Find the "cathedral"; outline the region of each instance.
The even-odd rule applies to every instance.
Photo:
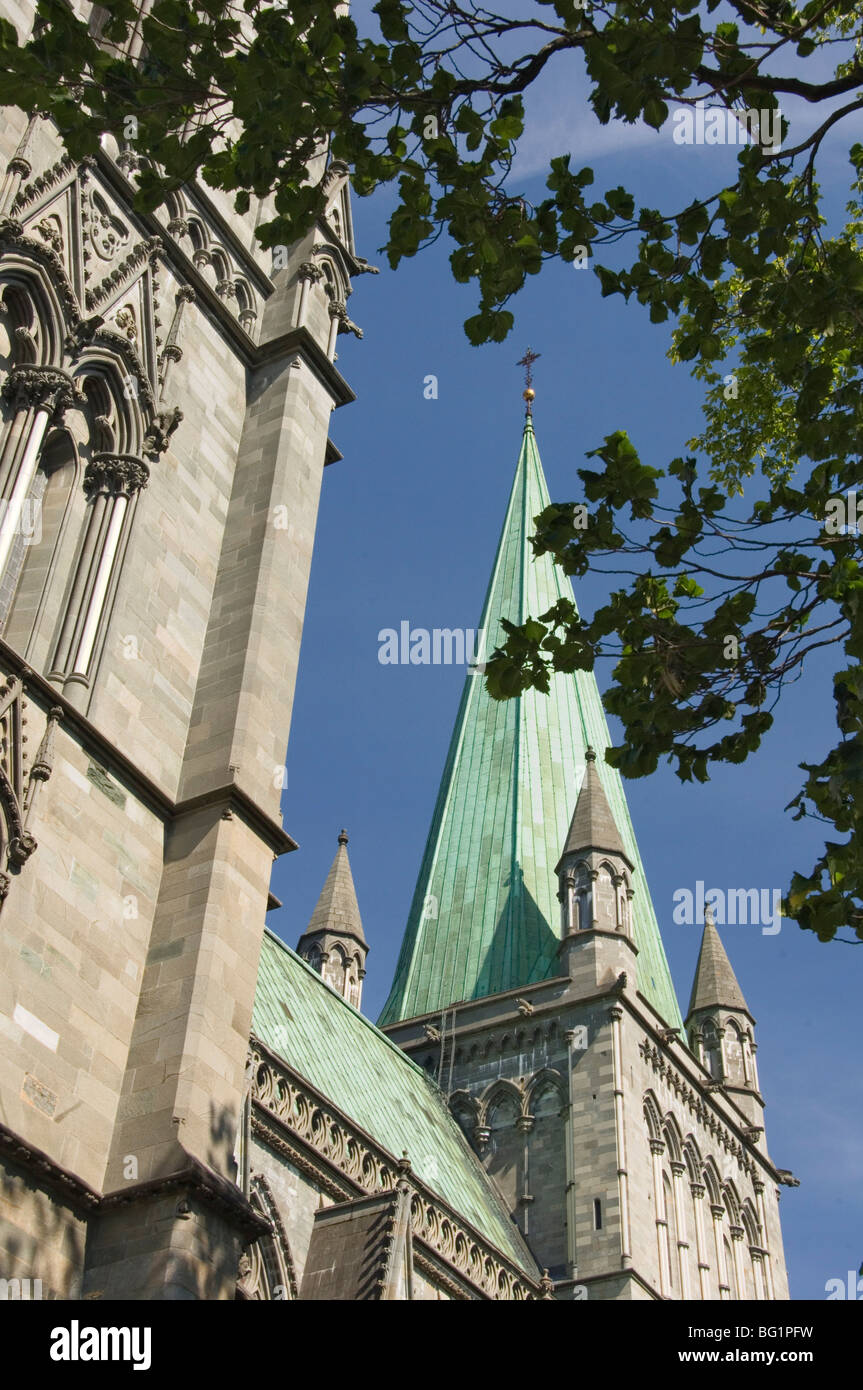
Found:
[[[756,1062],[755,1022],[709,913],[688,1008],[680,1011],[619,775],[604,762],[610,738],[593,674],[555,675],[549,694],[493,702],[478,671],[468,670],[390,995],[377,1025],[362,1015],[363,981],[374,925],[361,919],[343,830],[315,911],[294,948],[266,926],[273,859],[298,847],[279,815],[322,474],[342,457],[330,436],[332,412],[354,399],[337,361],[340,334],[362,335],[346,309],[356,279],[372,269],[354,246],[346,166],[322,166],[328,210],[300,244],[263,253],[254,237],[264,206],[240,217],[229,198],[191,183],[151,215],[132,206],[141,155],[107,135],[97,156],[74,164],[48,118],[11,109],[0,138],[0,902],[0,1276],[9,1295],[69,1300],[787,1300],[779,1192],[797,1181],[769,1157]],[[571,593],[568,579],[529,545],[533,519],[549,502],[529,406],[481,623],[492,650],[503,618],[521,622]]]

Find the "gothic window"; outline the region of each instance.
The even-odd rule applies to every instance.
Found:
[[[478,1120],[476,1104],[466,1093],[452,1097],[450,1104],[452,1113],[463,1133],[470,1143],[473,1144]]]
[[[702,1041],[704,1065],[714,1079],[721,1080],[724,1074],[721,1042],[721,1038],[714,1022],[709,1019],[702,1024]]]
[[[612,872],[608,864],[603,863],[599,868],[594,888],[596,899],[596,928],[607,931],[614,931],[617,925],[616,914],[616,895],[613,883]]]
[[[667,1173],[663,1173],[662,1180],[665,1219],[664,1234],[665,1251],[671,1291],[676,1293],[675,1265],[677,1258],[677,1236],[675,1206],[672,1186]]]
[[[202,224],[197,218],[187,218],[188,236],[192,246],[192,258],[194,266],[202,273],[210,267],[210,256],[207,237]],[[213,273],[210,269],[210,279]]]
[[[345,985],[345,997],[354,1007],[358,1007],[360,994],[358,977],[359,963],[358,959],[354,955],[346,968]]]
[[[519,1112],[519,1108],[515,1098],[509,1095],[503,1095],[490,1108],[488,1114],[488,1125],[493,1134],[499,1134],[515,1125]]]
[[[621,875],[617,886],[618,902],[618,912],[619,928],[626,936],[631,937],[632,933],[631,914],[631,901],[630,897],[631,891],[630,885],[625,875]]]
[[[291,1301],[297,1299],[297,1283],[290,1251],[278,1208],[265,1178],[258,1173],[252,1180],[249,1196],[251,1205],[269,1220],[273,1230],[245,1248],[239,1264],[235,1299],[245,1301]]]
[[[234,283],[234,291],[236,299],[238,316],[241,325],[250,333],[257,318],[257,313],[249,286],[243,279],[237,279]]]
[[[83,363],[75,385],[85,402],[84,413],[87,433],[83,487],[85,501],[75,559],[70,564],[63,614],[55,630],[50,678],[88,687],[98,660],[140,490],[148,483],[149,469],[139,456],[143,433],[143,420],[136,394],[128,391],[127,369],[122,361],[95,355]]]
[[[726,1025],[725,1056],[728,1077],[734,1083],[742,1085],[747,1081],[747,1070],[744,1048],[744,1040],[740,1029],[734,1021],[729,1019]]]
[[[0,297],[0,371],[7,372],[14,366],[37,362],[39,355],[40,328],[31,298],[23,288],[8,283]]]
[[[487,1166],[490,1173],[496,1180],[511,1214],[517,1217],[522,1215],[518,1206],[521,1178],[521,1165],[523,1145],[516,1124],[520,1111],[520,1107],[514,1095],[506,1091],[497,1095],[487,1109],[487,1126],[489,1130],[489,1143]]]
[[[541,1265],[548,1268],[553,1277],[563,1277],[566,1271],[567,1253],[566,1226],[566,1162],[567,1118],[563,1080],[549,1072],[540,1072],[528,1094],[527,1107],[529,1114],[524,1123],[523,1141],[527,1152],[526,1172],[529,1201],[525,1209],[524,1228],[534,1254]]]
[[[337,286],[336,278],[333,266],[329,261],[321,261],[320,266],[323,273],[323,286],[324,292],[328,300],[334,301],[340,298]]]
[[[329,957],[324,970],[324,977],[328,983],[340,993],[344,993],[344,988],[347,963],[345,953],[340,944],[336,944],[330,949]]]
[[[684,1198],[686,1206],[689,1248],[689,1279],[692,1298],[701,1298],[705,1289],[709,1297],[710,1281],[709,1254],[705,1244],[704,1199],[704,1189],[701,1158],[692,1135],[687,1137],[683,1152],[686,1169],[684,1177]],[[709,1268],[701,1269],[702,1263]]]
[[[111,394],[105,379],[101,375],[94,374],[86,377],[82,383],[82,389],[87,402],[87,413],[90,432],[90,445],[93,452],[108,452],[116,448],[117,422],[117,414]]]
[[[593,926],[592,915],[592,895],[591,891],[592,883],[590,873],[584,864],[577,865],[574,892],[575,914],[574,929],[579,930],[589,930]]]
[[[763,1240],[757,1218],[748,1199],[741,1214],[748,1252],[748,1265],[755,1299],[760,1301],[765,1299],[767,1295],[764,1279],[762,1250]]]
[[[63,523],[72,500],[77,468],[77,456],[74,443],[68,432],[59,429],[50,435],[42,451],[39,466],[23,505],[4,572],[0,578],[0,622],[5,639],[26,654],[28,641],[44,604]]]

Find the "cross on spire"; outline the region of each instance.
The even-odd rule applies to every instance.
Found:
[[[533,364],[542,355],[533,352],[529,347],[523,357],[516,365],[525,367],[525,390],[522,395],[526,403],[526,415],[532,416],[532,403],[535,397],[535,393],[532,388],[533,375],[532,368]]]

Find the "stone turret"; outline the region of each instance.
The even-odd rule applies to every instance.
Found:
[[[625,849],[600,778],[594,749],[587,747],[585,773],[561,858],[556,867],[561,907],[561,959],[564,971],[589,990],[608,983],[628,972],[628,983],[635,987],[635,957],[637,953],[633,940],[632,901],[634,894],[631,881],[633,865]]]
[[[706,908],[705,925],[686,1022],[691,1048],[715,1081],[719,1082],[751,1120],[752,1126],[763,1131],[764,1102],[760,1094],[755,1060],[754,1019],[750,1013],[713,919],[711,909]]]
[[[347,850],[348,836],[343,828],[338,837],[338,848],[320,896],[308,926],[298,942],[297,951],[326,981],[356,1007],[360,1007],[366,957],[369,949],[364,934]]]

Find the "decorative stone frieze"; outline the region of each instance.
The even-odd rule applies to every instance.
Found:
[[[313,1150],[323,1167],[340,1175],[333,1196],[342,1201],[348,1193],[389,1191],[406,1178],[404,1164],[385,1151],[257,1042],[251,1054],[252,1105],[279,1122],[280,1128]],[[529,1279],[411,1174],[411,1224],[414,1238],[436,1264],[441,1260],[463,1281],[471,1285],[482,1298],[531,1301],[543,1296],[540,1286]],[[313,1180],[321,1181],[316,1164]]]
[[[61,181],[72,173],[75,167],[74,162],[68,155],[64,156],[30,183],[20,189],[10,208],[13,213],[19,213],[38,201],[47,192],[58,185]],[[29,163],[26,159],[21,161],[22,171],[26,167],[25,177],[29,176]]]

